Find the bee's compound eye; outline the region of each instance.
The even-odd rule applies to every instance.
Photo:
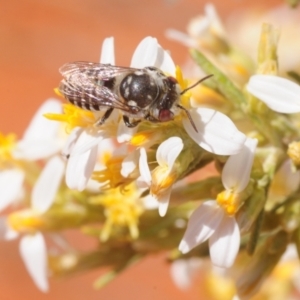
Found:
[[[173,120],[174,116],[174,115],[171,111],[167,109],[162,109],[164,110],[160,110],[159,115],[159,121],[162,122],[166,122],[172,120]]]

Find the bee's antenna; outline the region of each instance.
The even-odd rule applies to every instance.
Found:
[[[198,133],[198,131],[194,122],[188,110],[182,106],[178,104],[177,103],[177,107],[185,111],[186,114],[191,124],[196,132]],[[205,80],[213,76],[213,74],[211,74],[201,79],[191,86],[183,90],[180,94],[181,95],[182,95],[189,90],[193,88]]]
[[[198,131],[194,122],[188,110],[184,107],[178,104],[177,103],[177,107],[185,111],[185,112],[187,116],[195,131],[198,133]]]
[[[193,88],[205,80],[213,76],[213,74],[209,74],[211,75],[208,75],[205,77],[201,79],[191,86],[183,90],[180,94],[181,95],[182,95],[189,90]]]

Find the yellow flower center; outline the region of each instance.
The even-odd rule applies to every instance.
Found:
[[[101,188],[103,189],[104,188],[108,189],[115,188],[120,186],[124,186],[130,183],[132,180],[128,178],[124,178],[121,174],[122,163],[124,159],[124,156],[112,157],[108,155],[106,157],[106,161],[104,161],[106,168],[102,170],[93,172],[92,179],[93,179],[101,183],[106,184]]]
[[[75,127],[84,127],[93,126],[96,121],[95,115],[91,111],[87,111],[79,108],[71,104],[63,104],[63,114],[50,113],[44,114],[45,117],[51,120],[59,121],[61,122],[65,122],[67,125],[66,130],[68,133],[72,131]]]
[[[171,187],[175,182],[177,178],[176,173],[175,171],[171,171],[168,166],[157,166],[152,172],[152,177],[151,192],[152,194],[157,196],[162,193],[167,189]]]
[[[176,66],[175,76],[182,91],[188,87],[188,80],[184,79],[182,73],[182,72],[179,66]],[[191,93],[192,92],[188,91],[181,95],[181,103],[184,107],[188,109],[190,106],[190,101]]]
[[[130,235],[133,239],[137,238],[139,233],[138,229],[138,225],[139,217],[143,212],[143,208],[139,200],[139,193],[134,184],[129,185],[125,188],[119,188],[111,189],[105,193],[98,196],[92,199],[92,203],[102,205],[104,208],[104,213],[106,217],[106,220],[103,226],[100,238],[102,241],[106,241],[112,235],[118,234],[120,228],[127,227],[130,233]]]
[[[238,208],[236,201],[236,193],[235,195],[232,191],[226,190],[223,191],[217,195],[217,199],[216,199],[219,205],[225,210],[227,214],[232,216],[233,215],[235,214]]]
[[[12,159],[12,150],[15,148],[16,142],[17,139],[15,134],[11,133],[7,135],[5,135],[0,132],[0,164],[3,162],[7,161]]]

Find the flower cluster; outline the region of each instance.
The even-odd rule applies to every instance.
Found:
[[[116,72],[113,84],[105,78],[96,77],[94,69],[88,74],[78,74],[83,86],[87,79],[95,90],[93,95],[97,95],[99,89],[106,93],[115,93],[117,104],[108,104],[99,96],[96,100],[100,109],[92,109],[86,104],[84,96],[68,103],[53,99],[47,100],[36,113],[22,139],[18,140],[13,134],[0,135],[0,210],[11,207],[10,212],[1,218],[1,238],[7,240],[20,238],[20,254],[30,275],[39,289],[44,292],[48,291],[48,269],[53,277],[85,270],[87,265],[112,268],[94,284],[98,287],[102,287],[133,262],[153,252],[170,250],[171,272],[179,287],[188,287],[190,275],[203,267],[206,256],[210,257],[213,268],[205,268],[211,278],[232,278],[235,283],[230,290],[230,297],[250,298],[257,291],[276,266],[286,249],[293,245],[300,249],[299,137],[300,86],[294,81],[280,76],[277,67],[277,31],[269,24],[263,24],[258,50],[259,62],[254,62],[232,45],[213,6],[207,5],[206,15],[191,21],[188,35],[171,29],[167,35],[189,46],[195,66],[202,72],[212,76],[200,84],[193,84],[200,79],[190,71],[189,80],[184,79],[181,69],[174,63],[169,53],[152,37],[143,38],[134,52],[127,73],[133,72],[137,77],[145,67],[156,67],[175,85],[178,98],[165,112],[174,114],[174,118],[165,122],[157,122],[148,114],[133,114],[133,107],[140,104],[130,99],[127,104],[118,89],[125,75]],[[71,249],[62,231],[69,228],[80,228],[82,233],[98,240],[99,246],[85,254]],[[106,66],[115,71],[114,38],[107,38],[103,42],[99,66]],[[149,106],[153,111],[161,109],[160,98],[155,98]],[[57,250],[46,253],[49,242]],[[207,176],[207,169],[213,169],[215,176]],[[133,119],[134,127],[125,120],[128,116]],[[64,96],[64,90],[57,90],[58,96]],[[127,85],[133,80],[130,76]]]

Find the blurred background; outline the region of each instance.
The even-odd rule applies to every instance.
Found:
[[[6,133],[15,132],[20,138],[34,112],[43,101],[55,95],[53,90],[58,84],[61,78],[58,69],[64,63],[76,60],[99,61],[101,44],[105,37],[115,36],[116,64],[125,66],[129,65],[133,51],[139,42],[147,35],[156,36],[163,47],[170,50],[175,63],[182,66],[188,56],[188,50],[183,46],[165,38],[165,29],[172,28],[184,31],[191,18],[203,13],[204,0],[112,0],[108,1],[102,0],[13,0],[7,1],[1,0],[0,20],[0,132]],[[97,270],[66,279],[50,279],[50,293],[45,295],[37,290],[27,273],[19,256],[18,249],[18,242],[0,242],[0,300],[21,299],[140,299],[146,300],[179,299],[206,299],[200,286],[195,285],[185,292],[178,290],[170,278],[169,266],[165,262],[165,253],[150,257],[125,272],[109,285],[98,292],[92,289],[92,283],[102,272]],[[266,1],[256,0],[212,1],[225,23],[234,12],[236,16],[243,10],[262,11],[283,3],[279,0]],[[85,244],[75,232],[67,232],[74,246],[81,246]]]

